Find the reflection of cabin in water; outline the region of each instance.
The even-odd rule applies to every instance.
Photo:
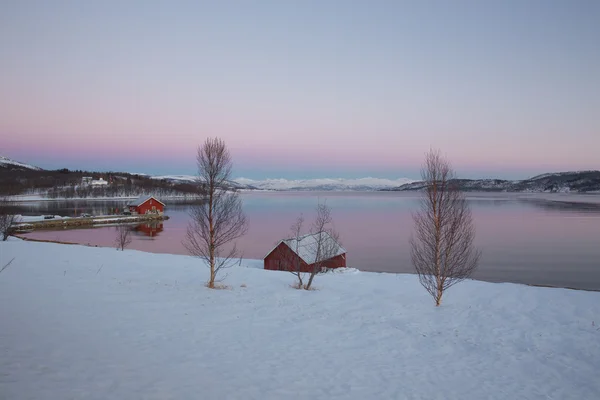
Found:
[[[149,195],[150,196],[142,196],[137,199],[130,202],[127,206],[131,214],[157,214],[162,215],[164,211],[165,204],[160,201],[153,196]]]
[[[149,223],[141,224],[137,226],[134,228],[136,232],[139,232],[145,235],[150,237],[154,237],[158,235],[162,230],[163,232],[163,223],[161,222],[156,222],[154,223]]]

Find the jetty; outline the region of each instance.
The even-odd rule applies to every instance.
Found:
[[[45,218],[42,216],[40,220],[28,220],[23,222],[19,222],[13,225],[11,229],[13,233],[24,233],[31,232],[35,230],[53,230],[62,229],[85,228],[90,228],[110,225],[157,222],[169,219],[168,216],[161,214],[140,214],[138,215],[106,215],[83,217],[67,217],[53,216],[50,218]]]

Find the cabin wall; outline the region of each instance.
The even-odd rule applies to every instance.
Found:
[[[148,200],[137,207],[137,213],[140,214],[146,214],[147,212],[152,213],[163,213],[164,211],[164,206],[159,202],[153,199]]]
[[[269,270],[290,271],[294,271],[298,264],[301,272],[308,272],[308,265],[297,256],[288,246],[281,242],[274,250],[265,257],[264,262],[264,269]]]
[[[269,270],[275,270],[294,271],[298,264],[301,272],[305,272],[307,273],[312,272],[313,265],[309,265],[299,258],[288,246],[281,242],[274,250],[265,257],[264,262],[264,269]],[[335,268],[346,267],[346,255],[344,254],[331,258],[324,263],[323,267],[328,268]]]

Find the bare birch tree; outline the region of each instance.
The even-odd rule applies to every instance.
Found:
[[[470,277],[477,267],[481,253],[473,245],[475,230],[471,212],[464,194],[452,181],[455,175],[450,163],[440,155],[439,151],[431,150],[426,157],[421,173],[423,181],[426,185],[420,203],[419,210],[413,214],[414,232],[410,240],[411,258],[421,284],[434,299],[437,307],[441,304],[443,293],[452,286]]]
[[[246,233],[247,229],[247,221],[242,209],[242,204],[238,192],[229,184],[232,168],[232,159],[224,141],[218,138],[209,138],[198,148],[197,157],[198,176],[197,183],[200,191],[203,195],[203,201],[193,207],[190,213],[191,221],[187,229],[187,234],[183,244],[191,254],[204,260],[210,269],[210,277],[206,285],[210,288],[215,288],[218,272],[234,264],[238,254],[234,241]]]
[[[17,216],[11,211],[10,206],[10,202],[3,196],[0,200],[0,233],[2,241],[6,241],[11,233],[12,227],[17,221]]]
[[[304,217],[300,215],[291,227],[292,237],[284,240],[285,247],[279,247],[277,258],[279,262],[279,269],[290,272],[296,277],[296,282],[292,287],[300,289],[310,290],[315,276],[330,266],[331,259],[345,252],[339,243],[339,235],[332,227],[333,221],[330,208],[324,203],[319,203],[316,208],[317,215],[308,234],[303,234]]]
[[[338,232],[333,229],[333,220],[330,207],[325,203],[319,203],[316,208],[316,217],[312,227],[312,232],[314,236],[315,240],[312,246],[312,254],[314,254],[314,259],[308,280],[305,286],[305,290],[310,290],[314,277],[325,268],[327,268],[328,260],[338,255],[340,251],[339,236]]]
[[[277,257],[280,263],[278,269],[287,271],[293,274],[297,280],[296,284],[292,286],[298,289],[303,289],[304,285],[303,280],[304,273],[302,270],[302,262],[299,256],[300,250],[300,243],[302,235],[302,231],[304,222],[304,218],[301,214],[292,225],[290,229],[292,236],[284,241],[287,247],[279,247]]]
[[[302,234],[302,227],[304,224],[304,218],[301,214],[290,228],[293,235],[290,241],[292,247],[295,254],[290,256],[288,251],[283,257],[284,262],[288,267],[290,272],[295,276],[298,281],[295,286],[299,289],[304,288],[304,283],[302,279],[304,275],[302,268],[302,262],[299,256],[295,256],[300,253],[300,242]]]
[[[115,241],[116,246],[123,251],[130,244],[132,240],[131,233],[131,228],[126,225],[122,224],[117,226],[117,235]]]

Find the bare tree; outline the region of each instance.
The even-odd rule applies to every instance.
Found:
[[[475,230],[470,209],[465,196],[453,182],[455,175],[450,163],[440,155],[439,151],[431,150],[426,157],[421,173],[425,186],[420,204],[419,210],[413,214],[414,232],[410,240],[411,258],[421,284],[434,299],[437,307],[441,304],[443,294],[445,290],[471,276],[477,267],[481,253],[473,247]]]
[[[6,241],[10,235],[13,228],[12,227],[17,221],[17,216],[11,211],[10,202],[7,198],[3,197],[0,200],[0,233],[2,241]]]
[[[218,138],[207,138],[203,145],[199,146],[197,151],[198,187],[204,198],[202,203],[194,206],[190,213],[191,221],[188,227],[184,245],[191,254],[204,260],[210,269],[210,278],[206,285],[210,288],[214,288],[218,273],[222,269],[233,265],[238,254],[234,241],[246,233],[247,229],[247,221],[242,209],[242,204],[239,195],[229,182],[232,169],[232,160],[224,141]]]
[[[303,281],[304,271],[302,271],[302,261],[299,256],[300,252],[300,244],[302,236],[302,230],[304,222],[304,218],[301,214],[292,225],[290,230],[292,235],[289,239],[284,240],[286,246],[278,247],[277,258],[279,261],[279,269],[291,272],[297,278],[297,283],[293,286],[298,289],[303,289],[304,285]]]
[[[278,256],[281,270],[289,271],[296,277],[297,281],[294,287],[301,289],[310,290],[315,276],[333,265],[331,259],[345,252],[339,243],[339,234],[332,228],[333,220],[331,216],[331,209],[324,203],[319,203],[316,208],[316,218],[308,234],[302,234],[304,220],[303,216],[298,217],[291,229],[293,236],[283,242],[288,246],[280,249]]]
[[[120,248],[122,252],[130,244],[132,240],[131,233],[131,228],[126,225],[122,224],[117,226],[117,235],[115,240],[115,244],[116,244],[118,249]]]
[[[314,242],[310,253],[314,255],[314,261],[310,273],[308,281],[305,286],[305,290],[310,290],[314,277],[328,267],[329,261],[334,257],[340,254],[342,249],[339,243],[339,233],[333,229],[333,220],[330,207],[325,203],[319,203],[316,208],[316,217],[312,227]]]

